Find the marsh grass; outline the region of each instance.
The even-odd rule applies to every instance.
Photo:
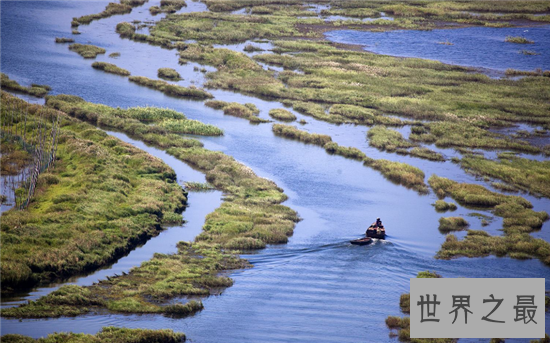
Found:
[[[28,285],[95,269],[115,260],[161,230],[160,226],[164,213],[181,212],[186,202],[186,194],[175,182],[175,173],[164,163],[142,151],[105,134],[91,125],[82,123],[62,113],[49,110],[60,115],[60,133],[55,168],[40,176],[35,193],[27,209],[6,211],[2,216],[1,239],[2,290]],[[28,135],[34,126],[40,106],[30,106],[27,121]],[[10,96],[2,92],[3,103]],[[23,102],[12,97],[11,101]],[[1,111],[4,120],[5,111]]]
[[[535,51],[529,50],[520,50],[519,53],[521,53],[521,54],[529,56],[539,55],[541,54]]]
[[[457,208],[456,204],[452,203],[445,202],[444,200],[438,200],[433,204],[437,212],[455,211]]]
[[[492,254],[499,256],[508,255],[513,258],[538,258],[544,263],[550,265],[550,244],[542,239],[536,239],[528,234],[534,230],[540,229],[549,216],[545,211],[536,212],[532,210],[532,203],[519,196],[504,195],[490,191],[479,185],[460,183],[444,178],[432,175],[428,181],[436,194],[441,198],[448,195],[464,206],[472,208],[484,208],[492,211],[494,215],[504,218],[503,222],[504,236],[490,236],[484,231],[469,230],[465,239],[460,241],[453,235],[449,235],[437,255],[438,258],[448,259],[459,256],[476,257]]]
[[[520,44],[534,44],[534,41],[526,39],[525,37],[517,36],[506,36],[505,41],[506,42]]]
[[[175,343],[180,343],[186,340],[185,334],[166,329],[157,330],[141,329],[120,328],[114,327],[103,327],[97,334],[93,335],[89,334],[68,332],[54,333],[42,338],[36,339],[18,334],[7,334],[2,336],[2,341],[6,343],[48,343],[52,342],[61,343],[89,342],[100,343],[109,343],[113,342],[126,343],[143,343],[152,342]]]
[[[296,120],[297,119],[295,115],[289,111],[284,109],[273,109],[269,111],[269,116],[270,116],[275,119],[282,121],[291,122]]]
[[[404,163],[391,161],[383,159],[376,160],[368,157],[364,161],[364,165],[368,166],[376,170],[378,170],[389,180],[393,182],[415,190],[421,194],[428,194],[428,188],[424,181],[425,175],[423,171],[416,167]]]
[[[46,85],[31,84],[31,86],[27,87],[22,86],[16,81],[11,79],[5,74],[1,72],[0,81],[1,89],[9,90],[12,91],[31,95],[37,97],[43,97],[47,95],[50,90],[51,92],[51,87]]]
[[[382,151],[386,151],[393,152],[397,149],[406,149],[411,147],[416,146],[416,144],[408,141],[398,132],[394,130],[389,129],[384,126],[374,126],[368,131],[367,136],[369,139],[369,145],[377,148]]]
[[[208,92],[202,89],[193,86],[189,87],[185,87],[172,84],[159,80],[153,80],[145,77],[139,76],[131,76],[128,80],[137,84],[161,91],[167,95],[177,97],[187,97],[199,99],[204,99],[213,98],[213,96]]]
[[[465,230],[469,225],[469,224],[464,218],[460,217],[443,217],[439,219],[439,228],[438,228],[441,233],[448,233],[452,231],[458,231]]]
[[[218,100],[213,100],[205,102],[206,106],[216,109],[223,110],[224,114],[232,116],[249,120],[252,123],[265,123],[270,121],[262,118],[258,117],[259,111],[255,105],[250,103],[243,104],[232,102],[231,103]]]
[[[174,69],[170,68],[159,68],[158,70],[157,77],[169,80],[177,81],[182,79],[180,74]]]
[[[92,62],[92,67],[96,69],[102,70],[106,72],[123,76],[129,76],[130,74],[131,73],[127,70],[119,67],[113,64],[104,62],[94,62],[93,64]]]
[[[181,147],[202,146],[197,140],[182,138],[176,134],[188,134],[218,136],[223,134],[222,130],[212,125],[188,119],[182,114],[173,110],[153,107],[135,107],[126,109],[114,108],[103,105],[88,103],[81,98],[75,96],[59,95],[46,98],[47,106],[63,111],[74,117],[97,124],[121,130],[148,143],[153,143],[165,147],[177,146]]]
[[[133,7],[141,6],[149,0],[121,0],[120,3],[116,3],[110,2],[102,12],[95,14],[80,16],[82,17],[73,18],[72,23],[71,22],[72,27],[77,27],[82,24],[88,24],[95,20],[97,20],[115,15],[126,14],[131,12]]]
[[[88,45],[76,43],[69,45],[69,49],[76,52],[80,55],[85,58],[95,58],[99,54],[105,54],[106,50],[102,48],[92,45]]]
[[[332,141],[331,137],[327,135],[315,134],[309,133],[305,131],[301,130],[289,125],[279,124],[273,124],[272,130],[275,135],[287,138],[298,140],[305,143],[317,145],[323,147],[328,143]]]
[[[187,5],[185,1],[183,0],[161,0],[160,4],[160,8],[159,6],[153,6],[149,8],[149,12],[153,15],[155,15],[159,13],[174,13],[176,12]]]
[[[118,52],[112,52],[114,53],[110,53],[108,56],[108,57],[113,58],[117,58],[121,56],[122,55]]]
[[[210,191],[215,190],[214,186],[208,183],[190,182],[185,182],[185,187],[188,191],[193,192],[206,192]]]
[[[518,157],[511,155],[506,155],[500,154],[498,160],[490,160],[477,156],[466,156],[461,161],[461,167],[468,172],[478,175],[487,176],[501,180],[505,183],[493,184],[498,188],[508,191],[517,191],[517,189],[527,190],[533,194],[550,198],[550,161],[540,161]]]

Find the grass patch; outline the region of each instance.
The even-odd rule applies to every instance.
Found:
[[[456,204],[452,203],[445,202],[444,200],[438,200],[433,204],[437,212],[455,211],[457,208]]]
[[[264,123],[270,121],[258,117],[259,111],[255,105],[250,103],[241,104],[234,102],[229,103],[227,102],[215,100],[205,102],[205,105],[212,108],[217,109],[223,110],[224,114],[233,116],[249,120],[252,123]]]
[[[205,192],[213,190],[215,190],[214,186],[208,183],[190,182],[185,182],[185,187],[188,191],[195,192]]]
[[[94,62],[93,64],[92,62],[92,67],[96,69],[105,71],[106,72],[123,76],[128,76],[131,74],[128,70],[118,67],[115,65],[110,63],[102,62]]]
[[[374,126],[368,131],[367,136],[369,140],[369,145],[377,148],[382,151],[387,151],[392,152],[398,149],[406,149],[415,146],[415,144],[404,139],[402,135],[398,132],[394,130],[389,129],[384,126]]]
[[[21,86],[17,81],[11,79],[5,74],[1,72],[0,81],[1,89],[9,90],[12,91],[31,95],[37,97],[43,97],[47,95],[50,90],[51,92],[51,87],[45,85],[41,85],[33,84],[28,87]]]
[[[400,184],[417,191],[421,194],[426,194],[429,192],[424,180],[425,175],[423,171],[416,167],[404,163],[391,161],[382,159],[378,160],[366,157],[364,163],[364,165],[368,166],[380,171],[387,179],[397,184]]]
[[[177,81],[182,79],[180,75],[175,69],[169,68],[159,68],[158,70],[157,77],[169,80]]]
[[[269,111],[269,115],[273,118],[278,120],[283,121],[291,122],[296,120],[297,119],[295,115],[289,111],[284,109],[273,109]]]
[[[469,224],[464,218],[460,217],[443,217],[439,219],[439,231],[442,233],[448,233],[452,231],[458,231],[465,230],[469,225]]]
[[[122,55],[118,52],[112,52],[114,53],[110,53],[108,56],[108,57],[113,58],[117,58],[121,56]]]
[[[34,339],[30,337],[17,334],[7,334],[2,336],[2,341],[8,343],[46,343],[53,342],[62,343],[83,342],[106,343],[114,342],[127,343],[142,343],[151,342],[178,343],[186,341],[186,337],[183,333],[179,333],[166,329],[159,330],[139,329],[135,329],[111,327],[103,327],[101,331],[94,335],[79,333],[63,332],[50,334],[44,338]]]
[[[505,41],[506,42],[518,44],[534,44],[534,41],[526,39],[525,37],[517,36],[506,36]]]
[[[76,43],[69,45],[69,49],[76,52],[80,55],[85,58],[96,58],[98,54],[105,54],[106,50],[102,48],[93,45],[89,45],[83,44]]]
[[[160,8],[159,6],[153,6],[149,8],[149,12],[153,15],[155,15],[159,13],[174,13],[181,9],[182,8],[187,6],[185,1],[183,0],[161,0],[160,4]]]
[[[161,161],[134,147],[108,135],[88,124],[82,123],[60,112],[56,112],[60,117],[60,128],[55,168],[40,176],[35,194],[27,209],[6,211],[2,216],[1,237],[1,278],[3,291],[96,269],[115,260],[160,231],[160,223],[165,213],[181,212],[186,202],[186,195],[175,181],[175,173]],[[28,106],[27,131],[28,137],[36,126],[40,105]],[[21,102],[17,110],[27,109],[27,104],[13,97],[9,100]],[[53,110],[41,109],[48,115],[52,115]],[[2,92],[3,103],[10,96]],[[8,114],[3,107],[2,120]]]
[[[275,135],[291,139],[298,140],[305,143],[317,145],[323,147],[328,143],[332,141],[331,137],[327,135],[315,134],[310,133],[296,128],[292,126],[281,124],[273,124],[272,130]]]
[[[158,80],[153,80],[145,77],[139,76],[131,76],[129,80],[140,85],[155,89],[160,91],[167,95],[177,97],[187,97],[199,99],[203,99],[214,98],[211,94],[204,90],[193,86],[189,87],[190,88],[171,84],[164,81]]]
[[[133,7],[142,6],[148,0],[120,0],[120,3],[116,3],[112,2],[107,5],[105,9],[101,12],[96,14],[87,15],[75,18],[72,19],[71,26],[73,27],[77,27],[82,24],[88,24],[95,20],[97,20],[115,15],[127,14],[131,12]]]
[[[104,105],[88,103],[76,96],[60,95],[46,98],[47,106],[63,111],[74,117],[97,124],[123,131],[145,142],[165,147],[171,147],[175,146],[182,147],[203,146],[198,140],[181,138],[178,134],[190,134],[212,136],[223,135],[223,131],[215,126],[186,118],[183,114],[172,110],[152,107],[135,107],[126,109],[114,108]]]
[[[483,176],[487,176],[501,180],[505,183],[494,187],[509,191],[513,191],[519,189],[531,192],[533,194],[550,198],[550,161],[540,161],[523,158],[511,155],[506,155],[500,154],[498,160],[490,160],[477,156],[465,156],[461,161],[461,167],[468,172]]]

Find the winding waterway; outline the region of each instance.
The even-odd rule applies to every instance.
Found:
[[[434,270],[446,277],[547,277],[546,288],[550,290],[550,270],[537,260],[519,260],[492,257],[443,261],[432,258],[445,238],[437,229],[440,216],[431,205],[437,198],[432,194],[423,196],[387,181],[377,172],[358,162],[327,154],[324,149],[273,136],[270,124],[255,125],[204,106],[202,102],[168,97],[159,92],[130,83],[126,78],[91,69],[91,62],[68,50],[66,45],[54,43],[55,37],[71,37],[71,17],[100,12],[108,2],[27,2],[1,1],[2,72],[23,84],[38,83],[53,86],[52,94],[68,93],[80,96],[89,101],[122,107],[151,105],[171,108],[183,112],[187,117],[215,125],[226,131],[223,137],[198,137],[208,149],[223,151],[251,168],[259,175],[274,180],[290,198],[285,204],[296,210],[302,218],[288,244],[271,246],[246,257],[255,267],[230,274],[236,283],[220,295],[203,299],[205,309],[192,317],[177,319],[154,315],[89,314],[81,317],[23,321],[1,318],[2,333],[18,333],[38,337],[57,331],[94,333],[109,325],[139,328],[167,328],[183,332],[195,342],[286,342],[290,341],[345,342],[374,342],[393,341],[384,322],[387,315],[399,315],[399,296],[408,290],[409,279],[421,270]],[[204,74],[194,70],[195,62],[180,66],[175,51],[122,39],[113,31],[118,22],[136,20],[159,20],[146,10],[151,6],[158,5],[159,1],[150,1],[144,6],[135,8],[131,14],[111,17],[80,26],[81,35],[74,36],[76,42],[95,44],[108,50],[96,60],[114,63],[136,75],[156,78],[157,69],[164,66],[176,69],[183,77],[182,85],[204,83]],[[188,240],[198,233],[206,214],[220,204],[219,193],[189,193],[190,206],[183,214],[189,225],[168,229],[106,270],[70,282],[89,284],[103,277],[129,268],[148,258],[152,252],[173,252],[175,240]],[[475,179],[450,162],[433,162],[381,152],[369,146],[366,137],[367,127],[329,124],[295,113],[309,123],[301,128],[312,132],[328,134],[341,145],[357,147],[371,157],[406,162],[421,168],[428,178],[433,173],[462,182],[479,183],[491,188],[485,181]],[[204,177],[161,151],[146,146],[119,133],[108,132],[162,159],[176,170],[179,181],[203,181]],[[389,238],[366,247],[351,246],[348,241],[359,236],[376,217],[382,217],[389,234]],[[210,90],[217,100],[254,103],[261,111],[260,116],[267,119],[269,109],[284,107],[279,102],[269,101],[221,90]],[[525,195],[537,210],[550,210],[550,201]],[[207,10],[202,3],[190,1],[180,12]],[[36,290],[18,300],[31,299],[51,291],[52,287]],[[486,230],[493,234],[500,234],[501,220],[496,219]],[[548,221],[536,235],[550,240]],[[479,219],[467,217],[473,229],[482,228]],[[475,211],[460,207],[453,215],[467,215]],[[114,51],[122,55],[116,61],[107,56]],[[443,149],[444,154],[451,158],[455,151]],[[547,312],[545,328],[550,329],[550,316]]]

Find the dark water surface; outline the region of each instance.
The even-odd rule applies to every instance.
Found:
[[[437,214],[431,205],[437,198],[432,194],[423,196],[387,181],[377,172],[358,162],[326,154],[324,149],[273,136],[270,124],[255,125],[204,106],[203,102],[170,98],[159,92],[130,83],[126,78],[101,72],[90,67],[91,62],[68,50],[66,45],[54,43],[55,37],[70,37],[71,17],[100,12],[108,2],[21,2],[1,1],[2,54],[1,58],[2,72],[23,84],[42,83],[53,87],[53,94],[65,93],[78,95],[89,101],[123,107],[151,105],[171,108],[183,112],[190,118],[217,125],[225,131],[225,136],[201,138],[207,148],[224,152],[250,167],[259,175],[274,180],[290,197],[285,204],[298,211],[302,218],[288,244],[272,246],[246,257],[254,264],[254,268],[230,274],[236,283],[222,294],[204,299],[205,310],[192,317],[178,320],[157,315],[121,315],[105,314],[44,320],[1,320],[2,333],[19,333],[39,337],[55,331],[95,332],[108,325],[147,328],[168,328],[184,332],[195,342],[286,342],[290,341],[365,342],[396,341],[389,338],[384,321],[387,315],[399,315],[399,296],[408,290],[409,279],[422,270],[434,270],[446,277],[547,277],[546,288],[550,289],[550,270],[537,260],[522,261],[495,257],[441,261],[433,258],[444,239],[437,229],[440,216],[467,215],[475,211],[460,207],[451,214]],[[175,52],[119,38],[114,29],[118,22],[135,20],[159,20],[146,10],[160,1],[151,1],[127,15],[116,16],[80,26],[81,35],[74,37],[77,43],[91,43],[107,49],[107,54],[98,56],[97,60],[112,62],[136,75],[155,78],[159,67],[175,68],[184,78],[180,85],[203,84],[205,75],[192,69],[196,63],[180,66]],[[384,153],[369,147],[366,138],[367,126],[334,125],[296,114],[309,123],[301,128],[312,132],[328,134],[339,144],[357,147],[372,157],[406,162],[421,168],[428,178],[433,173],[459,181],[482,184],[490,188],[485,181],[475,179],[450,162],[439,163]],[[390,233],[388,239],[365,247],[351,246],[348,241],[363,234],[366,226],[380,216]],[[217,100],[252,102],[261,110],[260,116],[267,119],[269,109],[283,107],[279,102],[263,100],[226,91],[210,90]],[[187,168],[176,164],[164,153],[136,142],[137,146],[165,160],[178,171],[178,181],[196,181],[199,175],[186,174]],[[175,231],[173,240],[153,240],[164,246],[149,245],[153,250],[170,251],[183,226]],[[213,199],[201,199],[202,194],[190,193],[190,205],[202,208]],[[534,205],[536,210],[550,209],[550,200],[526,196]],[[499,234],[502,221],[497,218],[487,229],[491,234]],[[204,4],[188,1],[187,11],[205,10]],[[479,218],[467,217],[474,229],[481,229]],[[124,263],[130,265],[143,258],[129,254]],[[537,235],[550,239],[548,222]],[[120,59],[111,59],[106,56],[113,52],[121,52]],[[200,218],[216,206],[197,212]],[[443,149],[449,158],[455,151]],[[242,44],[227,47],[242,50]],[[547,313],[547,332],[550,327],[550,317]],[[128,141],[124,135],[112,133]]]
[[[417,57],[427,59],[438,60],[445,63],[467,66],[487,68],[503,71],[509,68],[521,70],[531,70],[539,68],[546,70],[550,70],[550,25],[543,26],[510,28],[473,27],[454,29],[438,29],[429,31],[409,30],[399,30],[384,32],[379,32],[344,30],[327,32],[325,35],[328,40],[343,43],[363,45],[365,50],[381,54],[404,57]],[[505,42],[506,36],[520,36],[532,40],[535,44],[518,44]],[[540,55],[526,55],[520,52],[526,50],[535,52]],[[440,44],[440,43],[448,42],[454,45]]]

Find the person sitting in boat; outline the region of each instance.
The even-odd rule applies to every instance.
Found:
[[[376,223],[375,227],[383,227],[382,222],[380,218],[378,218],[376,219]]]

